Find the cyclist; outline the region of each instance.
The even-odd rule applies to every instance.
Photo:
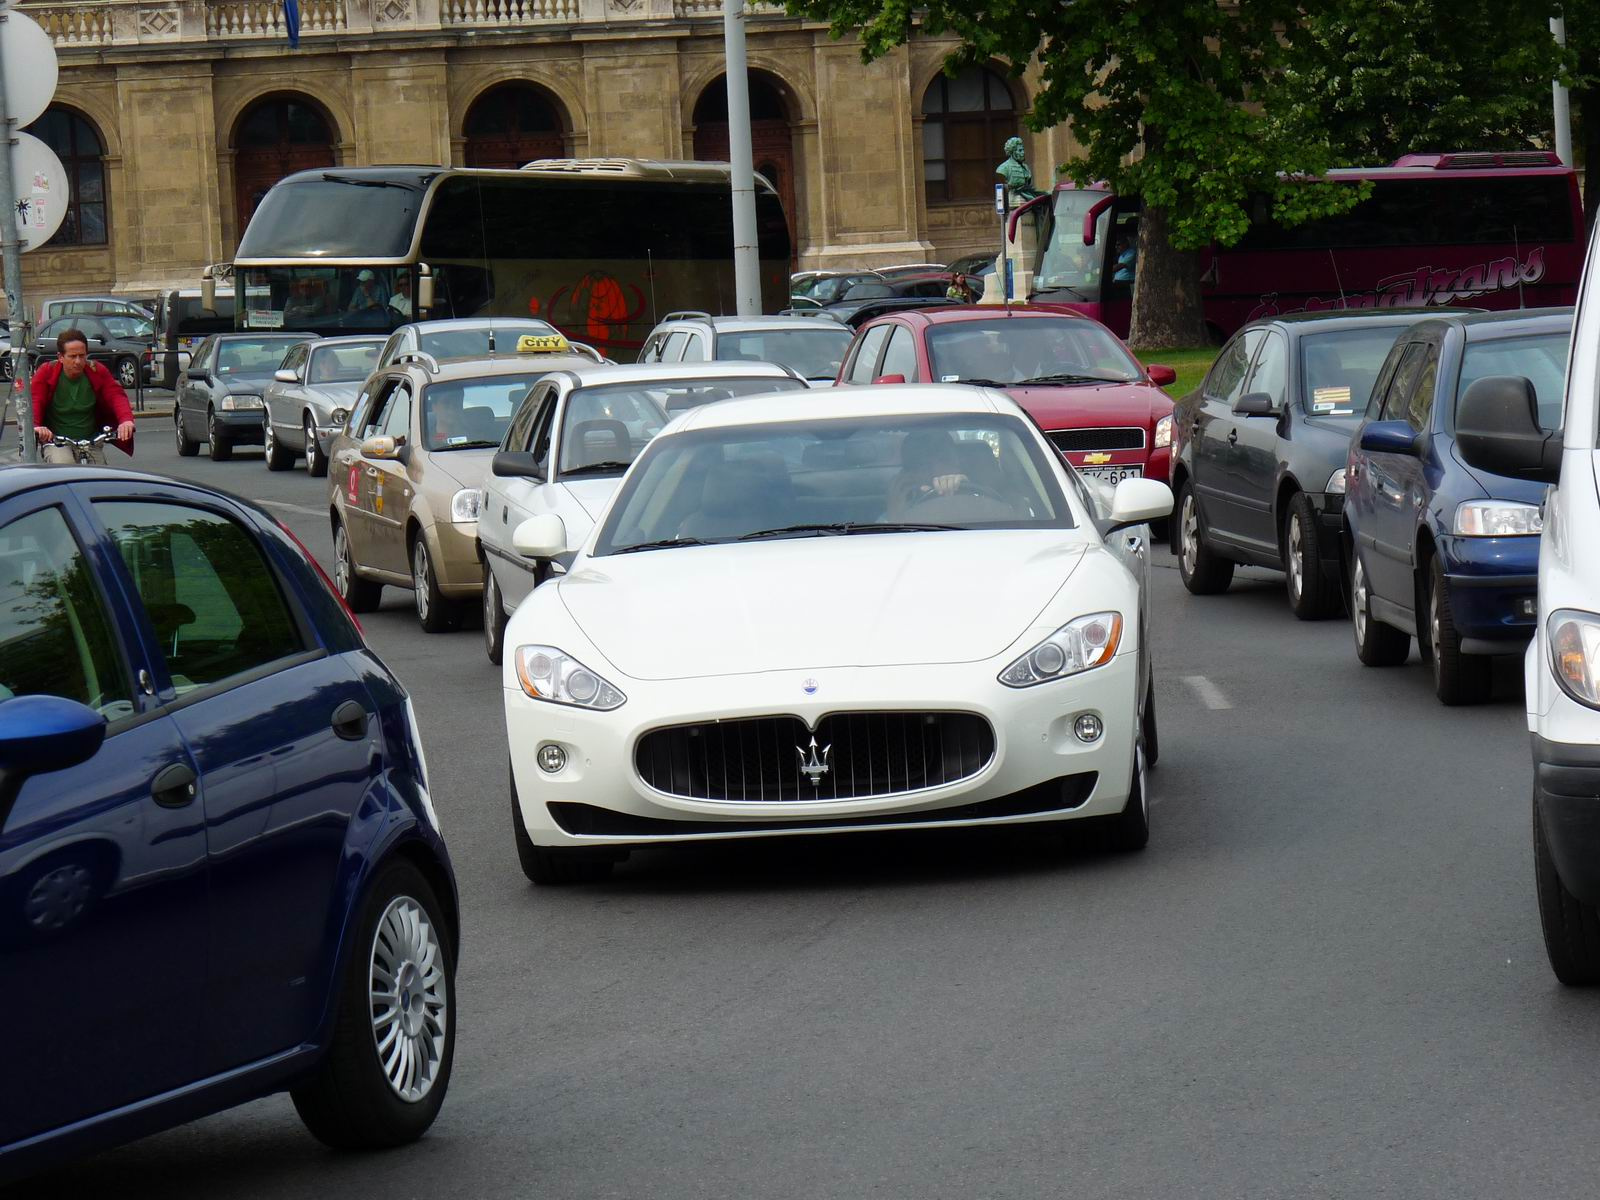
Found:
[[[87,337],[78,329],[68,329],[57,338],[58,353],[56,361],[41,365],[32,376],[32,398],[35,434],[46,462],[71,464],[79,460],[69,447],[49,445],[57,431],[65,438],[88,441],[104,427],[115,427],[115,438],[111,443],[131,456],[133,452],[134,420],[126,393],[105,365],[89,360]],[[97,445],[86,450],[91,462],[105,463],[104,447]]]

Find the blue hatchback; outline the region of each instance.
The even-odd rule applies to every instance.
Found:
[[[1432,319],[1416,324],[1398,339],[1378,376],[1363,422],[1353,436],[1347,466],[1344,510],[1350,571],[1350,604],[1358,655],[1367,666],[1403,664],[1413,635],[1432,667],[1436,693],[1445,704],[1481,703],[1491,692],[1490,656],[1522,653],[1535,630],[1538,551],[1544,486],[1467,466],[1455,446],[1455,415],[1458,398],[1478,379],[1494,376],[1526,377],[1536,392],[1541,424],[1559,428],[1572,309],[1541,309]]]
[[[0,1179],[285,1089],[313,1134],[333,1146],[378,1147],[415,1139],[433,1122],[449,1083],[455,1030],[454,966],[459,934],[455,881],[429,796],[426,769],[410,703],[305,551],[269,517],[236,499],[155,477],[85,468],[0,469],[0,978],[7,980],[10,1038],[0,1099]]]

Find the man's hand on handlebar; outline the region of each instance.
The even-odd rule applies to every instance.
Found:
[[[52,441],[54,436],[49,428],[41,425],[34,426],[34,433],[36,440],[39,444],[46,444]]]

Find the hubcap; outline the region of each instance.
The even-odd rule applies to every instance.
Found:
[[[25,902],[25,915],[28,922],[35,929],[46,932],[61,929],[80,915],[88,903],[91,891],[92,877],[88,869],[80,864],[68,864],[50,871],[35,882]]]
[[[429,614],[429,602],[427,582],[428,578],[428,560],[425,545],[419,536],[413,551],[414,591],[419,618],[426,620]]]
[[[315,458],[318,452],[314,425],[308,420],[305,427],[305,462],[308,473],[313,469]]]
[[[184,433],[181,418],[175,410],[174,417],[175,440],[180,449],[184,443]]]
[[[1361,560],[1357,556],[1353,566],[1352,613],[1354,631],[1358,644],[1364,644],[1367,627],[1367,592],[1364,576],[1364,570]]]
[[[1301,594],[1303,571],[1300,555],[1302,551],[1302,539],[1299,518],[1291,517],[1289,528],[1289,550],[1286,564],[1291,595],[1298,600]]]
[[[1192,492],[1185,492],[1181,516],[1181,558],[1185,571],[1192,574],[1197,556],[1198,528],[1197,515]]]
[[[276,449],[276,435],[269,420],[266,425],[264,434],[265,442],[265,453],[269,456],[275,455]]]
[[[379,1060],[389,1085],[400,1099],[413,1103],[425,1097],[436,1081],[445,1049],[449,1015],[441,948],[436,931],[423,908],[410,897],[400,896],[391,901],[377,925],[372,946],[369,991],[372,1029]]]
[[[336,584],[341,595],[349,599],[352,571],[349,556],[347,536],[342,526],[336,531],[335,542],[335,576]]]
[[[1429,606],[1429,632],[1430,636],[1429,647],[1431,653],[1433,670],[1436,677],[1441,674],[1440,657],[1441,620],[1438,587],[1430,587]]]
[[[208,415],[208,421],[207,425],[208,433],[208,440],[214,449],[217,441],[217,427],[215,413],[213,412]]]
[[[497,625],[501,610],[496,581],[491,570],[486,568],[486,577],[483,595],[485,637],[492,648],[498,638]]]

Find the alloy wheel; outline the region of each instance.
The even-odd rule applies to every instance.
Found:
[[[1442,674],[1441,657],[1440,652],[1441,620],[1439,596],[1440,588],[1429,585],[1429,639],[1428,648],[1430,652],[1432,671],[1437,684]]]
[[[347,533],[341,523],[335,531],[335,582],[340,595],[349,599],[353,577],[353,569],[350,559]]]
[[[270,419],[265,422],[264,435],[264,455],[269,459],[275,456],[276,448],[276,437]]]
[[[1354,559],[1352,574],[1352,618],[1355,635],[1358,645],[1364,642],[1366,637],[1368,616],[1367,611],[1367,589],[1362,562],[1358,554]]]
[[[493,572],[486,565],[485,572],[485,583],[483,591],[483,619],[486,639],[492,649],[497,639],[496,629],[501,609],[501,602]]]
[[[139,369],[137,361],[132,359],[124,359],[119,369],[119,383],[125,388],[133,388],[137,386]]]
[[[315,427],[312,421],[308,418],[305,424],[304,432],[305,438],[305,450],[304,459],[307,472],[312,473],[315,465],[315,461],[318,450]]]
[[[413,563],[414,593],[417,613],[420,620],[425,621],[429,618],[430,600],[428,594],[428,585],[429,567],[426,546],[420,535],[416,540],[413,550]]]
[[[175,441],[181,454],[184,446],[184,435],[181,415],[175,407],[174,412],[174,425]]]
[[[1184,497],[1181,515],[1181,553],[1183,565],[1186,572],[1193,574],[1197,557],[1198,545],[1198,519],[1192,491],[1187,491]]]
[[[446,1045],[449,1014],[442,950],[438,934],[423,907],[409,896],[396,896],[386,908],[375,929],[370,959],[370,1009],[374,1043],[384,1075],[395,1094],[408,1104],[420,1101],[429,1093],[437,1079]]]
[[[1288,547],[1286,562],[1290,594],[1297,602],[1301,598],[1303,583],[1303,566],[1301,558],[1303,547],[1300,520],[1292,515],[1289,522]]]
[[[211,410],[208,414],[207,421],[207,432],[209,445],[214,449],[218,442],[219,438],[215,411]]]

